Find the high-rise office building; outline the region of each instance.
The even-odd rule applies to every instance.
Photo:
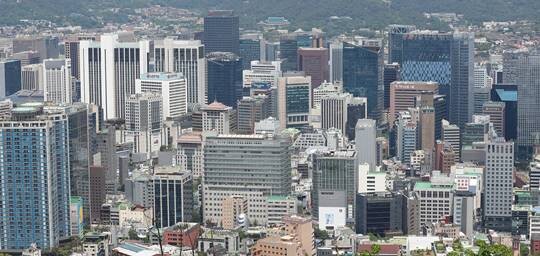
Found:
[[[242,60],[235,54],[228,52],[214,52],[207,55],[208,85],[208,102],[218,101],[228,106],[236,106],[236,102],[241,98],[243,89],[242,82]]]
[[[93,41],[81,41],[79,49],[80,59],[81,101],[87,103],[97,105],[103,109],[103,115],[105,119],[125,118],[125,101],[131,94],[135,93],[135,81],[142,74],[147,73],[148,54],[149,52],[149,42],[145,41],[136,41],[132,33],[122,32],[122,33],[102,35],[99,42]]]
[[[278,118],[282,129],[287,128],[299,128],[307,126],[309,114],[312,105],[311,96],[311,78],[308,76],[285,76],[278,79]]]
[[[334,151],[317,153],[312,156],[313,166],[313,173],[312,206],[312,217],[322,222],[326,222],[326,215],[336,212],[341,212],[341,219],[335,220],[344,223],[348,220],[352,222],[354,218],[355,195],[357,191],[356,181],[358,178],[356,163],[356,152],[351,150],[346,150],[342,151]],[[325,200],[329,197],[334,197],[333,200]],[[337,211],[332,211],[333,207]]]
[[[339,41],[336,41],[329,44],[329,81],[331,82],[342,81],[343,77],[343,42]]]
[[[237,121],[237,133],[242,134],[254,134],[255,123],[265,119],[270,116],[270,105],[271,103],[266,95],[260,95],[258,96],[244,97],[238,101],[237,108],[237,115],[236,119]]]
[[[275,61],[279,59],[279,50],[280,42],[272,42],[264,41],[264,47],[261,52],[261,60],[264,61]]]
[[[473,91],[474,83],[473,79],[474,67],[473,61],[474,53],[474,37],[472,33],[446,33],[418,31],[403,35],[402,40],[402,58],[400,74],[403,81],[433,81],[439,83],[439,90],[443,95],[447,95],[448,107],[453,110],[449,114],[450,121],[460,126],[469,121],[470,117],[473,112]]]
[[[460,157],[461,153],[461,135],[460,128],[456,125],[455,124],[451,124],[446,120],[442,120],[442,130],[441,128],[442,133],[441,137],[442,141],[446,142],[450,144],[455,154],[456,159],[456,162],[459,162]]]
[[[234,133],[235,127],[236,126],[235,113],[232,107],[226,106],[223,104],[216,101],[210,104],[202,106],[197,113],[201,117],[194,117],[193,124],[194,122],[194,131],[199,131],[203,132],[210,131],[214,131],[220,134],[227,134]],[[200,123],[200,125],[195,125],[195,123]]]
[[[163,106],[163,119],[173,118],[172,119],[180,117],[187,113],[188,106],[187,95],[187,82],[184,76],[180,73],[148,73],[146,74],[142,74],[140,78],[136,80],[136,93],[155,92],[161,94]]]
[[[407,197],[401,193],[387,192],[372,192],[370,193],[358,193],[356,196],[356,213],[355,222],[356,232],[360,234],[366,234],[370,233],[383,236],[387,234],[407,234],[407,214],[406,209]]]
[[[347,105],[347,118],[345,132],[345,136],[350,140],[355,140],[357,121],[361,119],[367,119],[367,98],[357,97],[352,97],[349,101]]]
[[[418,199],[419,203],[418,208],[419,216],[419,222],[420,226],[427,226],[432,223],[437,222],[452,215],[453,195],[453,187],[454,185],[453,180],[436,180],[438,181],[424,182],[416,182],[414,188],[414,194]]]
[[[532,151],[532,147],[537,143],[540,137],[540,115],[536,114],[540,106],[538,99],[540,96],[540,73],[537,71],[540,66],[540,54],[524,52],[508,52],[503,55],[503,62],[504,68],[503,72],[504,82],[508,84],[513,84],[517,85],[517,125],[517,143],[518,153],[523,156],[529,156]]]
[[[21,66],[24,66],[33,64],[37,64],[41,62],[42,60],[40,57],[39,53],[35,51],[23,51],[25,52],[21,52],[13,54],[12,59],[20,60],[21,62]]]
[[[162,127],[163,121],[162,113],[163,107],[161,94],[154,92],[147,92],[140,94],[131,94],[126,101],[126,117],[125,122],[126,130],[126,135],[125,140],[129,142],[133,142],[133,149],[134,153],[148,153],[159,151],[161,144],[161,136],[160,132]]]
[[[106,126],[99,130],[96,134],[96,148],[94,153],[100,157],[98,158],[94,158],[93,165],[102,168],[105,175],[105,180],[103,186],[104,190],[109,194],[113,194],[115,193],[119,183],[119,178],[117,174],[118,166],[118,158],[116,152],[116,130],[114,125],[107,124]],[[100,175],[97,168],[95,169],[96,175]]]
[[[484,103],[490,101],[491,95],[491,88],[489,87],[476,87],[474,88],[473,89],[473,114],[481,114]]]
[[[68,104],[72,102],[72,87],[71,64],[71,59],[47,59],[43,61],[43,77],[44,99],[45,101],[52,102],[58,104]]]
[[[79,67],[80,61],[80,54],[79,50],[80,46],[80,41],[85,40],[95,40],[96,38],[95,36],[87,35],[80,35],[78,36],[70,37],[64,40],[64,54],[65,58],[71,60],[71,76],[78,80],[80,79],[80,71]]]
[[[504,116],[505,120],[504,127],[505,134],[504,135],[505,139],[509,141],[512,140],[516,140],[517,136],[518,118],[518,99],[517,86],[508,84],[497,84],[493,86],[491,94],[491,100],[495,102],[503,102],[505,105],[505,111]]]
[[[402,64],[403,39],[403,35],[411,32],[417,29],[415,26],[407,25],[390,25],[388,29],[388,63],[395,63]]]
[[[217,10],[213,11],[209,11],[207,16],[204,17],[204,39],[205,51],[206,53],[219,52],[231,52],[235,54],[239,54],[239,17],[234,14],[232,10]]]
[[[369,164],[369,169],[373,172],[376,168],[376,144],[377,130],[376,121],[371,119],[359,119],[356,124],[355,131],[355,138],[356,150],[357,164]]]
[[[3,191],[1,203],[4,210],[0,212],[0,230],[3,235],[0,239],[0,250],[21,250],[29,247],[32,243],[36,243],[40,248],[52,248],[58,246],[60,240],[70,237],[69,184],[70,165],[69,160],[69,137],[68,118],[63,111],[45,113],[42,103],[25,103],[13,109],[11,117],[0,120],[0,145],[3,159],[0,163],[0,185]]]
[[[201,132],[195,132],[191,133],[185,133],[180,136],[177,141],[177,162],[183,169],[188,170],[192,173],[194,178],[202,177],[204,172],[203,163],[204,154],[203,153],[203,138]]]
[[[395,81],[390,86],[390,94],[389,123],[392,124],[400,112],[405,111],[409,108],[417,106],[417,97],[421,95],[426,92],[429,92],[433,94],[438,94],[438,84],[434,82],[417,82],[399,81]],[[432,103],[429,105],[433,106]]]
[[[338,94],[340,94],[343,92],[343,88],[340,82],[332,83],[328,82],[321,84],[318,88],[314,88],[313,91],[313,108],[318,108],[320,107],[321,99],[327,96]]]
[[[70,179],[70,188],[71,196],[77,196],[82,198],[83,217],[85,223],[90,223],[91,218],[90,203],[90,158],[90,144],[91,128],[89,118],[89,112],[88,105],[81,103],[75,103],[62,107],[56,108],[50,107],[51,110],[62,111],[66,114],[68,119],[69,139],[69,158],[70,171],[69,175]]]
[[[347,119],[347,107],[349,100],[353,97],[349,94],[340,93],[342,94],[338,94],[328,95],[320,99],[321,121],[321,128],[325,130],[332,128],[338,129],[343,135],[345,131]]]
[[[21,69],[21,89],[24,90],[43,90],[43,68],[42,64],[34,64],[30,65],[24,66]]]
[[[15,93],[21,89],[21,64],[19,60],[0,60],[0,98],[4,98]]]
[[[503,102],[495,102],[489,101],[485,103],[484,104],[482,110],[482,114],[487,115],[489,115],[490,119],[490,121],[493,125],[493,127],[495,131],[499,137],[504,137],[505,135],[505,103]]]
[[[298,65],[297,61],[298,57],[298,49],[299,47],[296,33],[290,33],[292,34],[282,35],[279,43],[279,58],[282,62],[282,71],[284,72],[297,70]]]
[[[500,231],[510,231],[512,226],[512,213],[513,191],[514,149],[514,142],[507,142],[502,138],[492,138],[487,143],[485,148],[486,152],[486,168],[484,176],[485,178],[485,196],[483,208],[484,225],[488,228]]]
[[[255,135],[225,135],[207,136],[204,148],[203,209],[203,220],[219,223],[222,217],[222,204],[224,199],[231,196],[244,196],[248,202],[247,218],[251,223],[256,222],[264,226],[267,220],[264,208],[264,198],[271,195],[276,195],[284,196],[290,194],[291,182],[291,169],[289,148],[291,144],[290,137],[284,136],[267,134]]]
[[[207,78],[206,73],[207,71],[204,45],[198,40],[175,40],[167,38],[163,40],[154,41],[154,48],[155,72],[159,72],[182,73],[186,80],[187,84],[187,100],[188,104],[207,104]]]
[[[315,88],[319,87],[323,82],[329,80],[328,59],[328,48],[302,48],[304,47],[298,49],[298,70],[304,72],[306,76],[311,76],[312,82],[312,87]]]
[[[239,41],[239,56],[243,61],[243,70],[250,69],[250,63],[253,61],[261,61],[261,39],[259,34],[249,34],[247,35],[243,35]]]
[[[397,150],[396,154],[398,159],[403,163],[410,163],[411,154],[416,150],[417,146],[417,123],[413,120],[411,114],[407,111],[403,111],[405,112],[400,112],[397,121],[397,126],[396,130],[397,134],[396,145]]]
[[[474,115],[472,122],[469,122],[464,125],[462,131],[461,144],[462,142],[462,148],[465,146],[471,146],[475,142],[484,142],[488,135],[490,127],[490,121],[489,116],[485,115]]]
[[[155,221],[157,228],[163,228],[173,226],[179,222],[190,222],[192,219],[194,201],[192,188],[193,184],[193,179],[191,173],[183,171],[176,167],[168,166],[164,167],[157,167],[154,171],[154,175],[151,177],[154,197],[154,203],[153,205]]]
[[[281,61],[252,61],[250,64],[250,68],[243,70],[243,89],[250,88],[268,88],[277,87],[278,78],[282,76],[281,65]]]
[[[16,53],[28,51],[33,51],[38,52],[41,60],[52,58],[59,58],[59,41],[58,37],[50,36],[22,36],[14,39],[13,42],[13,53]]]
[[[343,79],[344,91],[351,93],[356,97],[364,97],[368,98],[368,117],[375,120],[379,119],[383,109],[384,91],[383,78],[384,62],[384,52],[381,46],[365,46],[357,44],[343,42]]]
[[[395,63],[391,63],[393,64],[385,64],[384,69],[384,77],[383,81],[384,87],[384,109],[389,109],[390,107],[390,95],[391,87],[390,87],[392,83],[399,80],[399,64]]]

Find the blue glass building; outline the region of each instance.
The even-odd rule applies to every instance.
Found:
[[[378,120],[383,109],[384,99],[384,86],[383,82],[384,58],[384,50],[380,47],[364,46],[351,43],[343,42],[343,80],[344,90],[352,94],[356,97],[367,97],[367,102],[368,118]]]
[[[192,218],[193,208],[192,177],[190,173],[186,172],[181,172],[178,168],[172,167],[159,167],[154,170],[156,173],[152,176],[152,180],[154,191],[154,215],[157,228],[163,228],[172,226],[180,222],[189,222]]]
[[[41,103],[24,103],[12,110],[12,117],[0,120],[0,183],[1,198],[0,203],[0,244],[0,250],[21,250],[29,247],[32,243],[36,243],[39,248],[46,249],[57,246],[60,240],[70,236],[70,221],[69,214],[70,196],[69,173],[69,135],[68,118],[63,111],[50,110],[45,111]]]
[[[242,96],[243,85],[242,82],[242,60],[235,54],[228,52],[214,52],[207,55],[207,69],[208,75],[207,79],[208,87],[208,97],[207,95],[208,102],[218,101],[228,106],[236,106],[237,102]]]
[[[247,70],[251,69],[251,61],[260,60],[261,58],[260,54],[261,50],[261,44],[260,40],[246,38],[244,39],[240,39],[240,51],[239,55],[243,62],[243,70]]]
[[[427,32],[412,32],[407,34],[402,35],[401,64],[400,77],[402,81],[433,81],[439,83],[439,92],[444,95],[447,95],[448,107],[455,111],[449,111],[449,118],[450,122],[462,126],[469,121],[473,111],[472,92],[473,88],[474,48],[474,35],[471,33],[449,33]]]
[[[20,60],[2,60],[0,63],[0,98],[5,98],[3,97],[9,96],[15,93],[21,89],[21,64]]]

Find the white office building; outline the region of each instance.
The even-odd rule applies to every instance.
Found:
[[[243,70],[243,88],[250,88],[252,87],[257,88],[260,86],[264,86],[269,88],[273,87],[277,87],[278,78],[282,76],[281,65],[281,61],[267,61],[269,62],[261,61],[251,61],[251,70]]]
[[[32,64],[24,66],[21,69],[21,89],[24,90],[43,90],[43,65],[41,64]]]
[[[137,41],[132,33],[126,32],[102,35],[99,41],[81,41],[79,49],[80,58],[79,62],[81,89],[81,102],[98,105],[103,108],[104,119],[125,118],[125,108],[126,100],[130,95],[135,93],[135,81],[142,74],[147,73],[149,49],[149,41]]]
[[[176,40],[169,38],[162,40],[154,41],[154,50],[155,72],[165,72],[182,73],[186,79],[187,85],[187,100],[188,104],[207,104],[207,65],[204,50],[204,45],[198,40]]]
[[[504,138],[492,138],[487,144],[485,148],[486,154],[485,188],[485,197],[483,209],[484,217],[484,222],[487,227],[496,230],[510,230],[512,222],[513,183],[514,157],[514,142],[505,142]]]
[[[140,79],[136,79],[136,93],[153,92],[160,93],[163,101],[163,119],[172,118],[178,118],[187,113],[187,81],[181,73],[166,73],[160,72],[158,73],[152,73],[142,74]]]
[[[72,101],[72,87],[71,64],[71,59],[45,59],[43,63],[44,100],[50,102],[58,104],[70,104]]]

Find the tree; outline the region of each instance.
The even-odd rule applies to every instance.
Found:
[[[131,228],[128,232],[128,238],[131,240],[139,240],[139,238],[135,229]]]
[[[329,239],[329,236],[327,231],[325,230],[320,230],[320,229],[316,227],[314,231],[314,235],[316,239],[324,240]]]
[[[364,251],[357,254],[357,256],[374,256],[379,255],[381,248],[379,244],[373,244],[370,249],[370,251]]]

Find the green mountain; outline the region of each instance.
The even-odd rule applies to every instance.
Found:
[[[381,28],[393,23],[406,24],[415,24],[421,27],[438,27],[437,21],[427,19],[423,13],[444,12],[451,12],[463,15],[466,21],[472,23],[494,20],[501,21],[526,19],[535,21],[539,19],[537,11],[540,7],[540,1],[536,0],[0,0],[0,24],[17,24],[22,19],[46,19],[62,24],[82,25],[89,27],[98,26],[104,22],[126,20],[133,8],[157,4],[192,9],[204,12],[210,9],[233,9],[240,15],[243,28],[248,28],[269,16],[284,16],[296,26],[306,28],[315,27],[321,27],[328,31],[333,29],[346,30],[364,27],[370,27]],[[330,16],[349,17],[351,19],[329,20]],[[120,8],[120,12],[113,12],[109,8]]]

